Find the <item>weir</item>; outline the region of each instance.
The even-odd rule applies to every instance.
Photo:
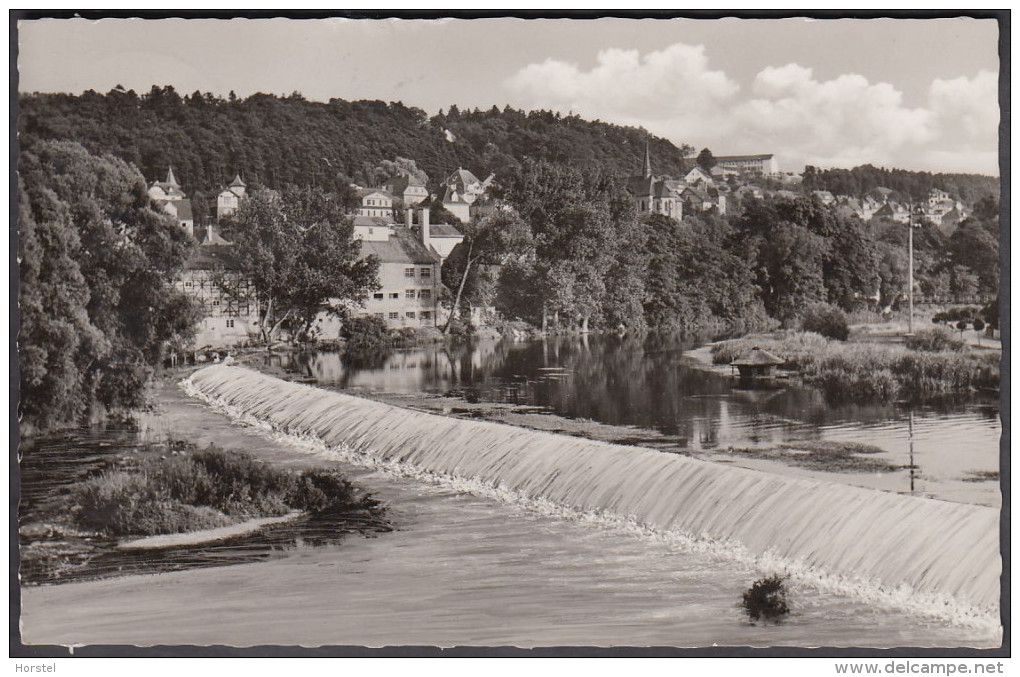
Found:
[[[792,478],[644,449],[557,435],[489,422],[469,421],[424,413],[285,381],[240,367],[216,365],[196,372],[189,381],[205,396],[237,408],[285,433],[314,436],[329,446],[341,446],[379,460],[405,463],[424,471],[478,481],[581,511],[605,512],[631,518],[652,529],[737,544],[755,556],[774,557],[818,572],[862,579],[888,590],[898,589],[954,598],[958,603],[987,612],[997,612],[1001,563],[998,539],[998,512],[993,508],[900,495],[812,479]]]

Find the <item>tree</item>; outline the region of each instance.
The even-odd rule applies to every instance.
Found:
[[[709,148],[704,148],[697,157],[696,162],[697,165],[707,172],[711,170],[717,163],[717,162]]]
[[[501,265],[511,258],[522,253],[530,244],[531,234],[527,226],[516,213],[509,209],[498,209],[489,215],[474,219],[460,227],[465,239],[457,247],[457,266],[454,271],[444,266],[444,274],[449,270],[450,279],[456,279],[456,293],[449,319],[442,330],[444,334],[449,333],[454,318],[459,315],[461,299],[473,267],[479,265]]]
[[[194,242],[172,218],[151,206],[143,179],[134,168],[110,156],[95,156],[73,142],[36,142],[20,157],[19,208],[20,252],[20,362],[22,370],[20,412],[25,422],[43,428],[62,423],[82,422],[99,408],[134,407],[143,402],[145,384],[171,342],[193,336],[198,308],[173,287]]]
[[[296,337],[306,336],[318,313],[324,311],[346,316],[354,306],[363,302],[369,292],[377,288],[378,261],[373,258],[360,258],[360,242],[353,239],[353,225],[339,201],[320,189],[310,188],[303,189],[289,188],[281,192],[256,190],[242,203],[230,232],[234,247],[232,260],[235,277],[220,270],[220,282],[230,294],[251,293],[260,309],[260,326],[263,340],[268,343],[274,340],[282,326],[289,324],[294,327]],[[250,292],[243,292],[235,281],[245,281]]]

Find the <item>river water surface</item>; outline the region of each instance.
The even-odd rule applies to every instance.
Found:
[[[452,395],[468,402],[488,402],[521,405],[566,417],[653,430],[665,436],[677,452],[774,471],[778,461],[733,452],[823,441],[864,443],[880,449],[873,457],[890,466],[878,472],[848,473],[805,471],[789,462],[783,472],[817,476],[893,492],[993,506],[1001,504],[998,479],[1001,428],[998,399],[988,396],[973,396],[949,402],[869,404],[831,402],[815,389],[786,383],[771,389],[744,389],[724,372],[707,370],[685,355],[700,344],[673,338],[650,337],[646,339],[594,336],[586,337],[555,337],[542,341],[518,343],[488,341],[458,348],[430,347],[396,352],[384,359],[351,365],[334,352],[276,357],[287,367],[315,380],[319,386],[364,393]]]
[[[142,423],[141,436],[152,438],[179,431],[197,443],[248,451],[268,461],[294,467],[335,463],[387,504],[396,531],[312,547],[296,543],[257,563],[22,589],[22,628],[25,643],[92,644],[356,645],[677,646],[747,645],[844,646],[995,646],[999,640],[997,628],[950,621],[791,581],[791,618],[779,626],[750,626],[737,607],[741,592],[756,578],[771,573],[720,554],[669,542],[649,534],[533,509],[471,493],[469,488],[343,463],[331,451],[247,427],[167,386],[159,394],[160,408]]]

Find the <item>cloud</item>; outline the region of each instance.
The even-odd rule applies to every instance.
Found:
[[[709,69],[704,47],[677,43],[663,50],[650,52],[642,57],[637,50],[608,49],[598,52],[596,65],[590,71],[583,71],[576,65],[552,59],[527,66],[508,79],[506,84],[517,104],[532,108],[536,107],[576,113],[589,118],[600,118],[624,124],[650,125],[660,128],[666,120],[675,128],[710,128],[705,117],[730,104],[740,89],[723,71]]]
[[[774,152],[784,167],[798,170],[805,163],[828,167],[871,164],[937,171],[972,171],[996,174],[998,108],[996,74],[982,70],[973,77],[932,81],[926,100],[915,106],[906,105],[902,92],[891,84],[850,73],[818,80],[812,68],[797,63],[763,68],[745,90],[724,72],[711,69],[704,47],[680,43],[641,56],[637,50],[610,49],[599,52],[596,63],[589,71],[567,62],[551,59],[526,66],[504,82],[515,104],[530,108],[546,108],[624,124],[639,125],[678,142],[711,147],[717,154]]]

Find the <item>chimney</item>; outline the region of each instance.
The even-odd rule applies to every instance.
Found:
[[[407,205],[405,211],[405,223],[406,227],[409,231],[412,229],[413,221],[413,205]]]
[[[421,239],[422,243],[426,248],[430,248],[430,211],[428,207],[422,207],[420,217]]]

